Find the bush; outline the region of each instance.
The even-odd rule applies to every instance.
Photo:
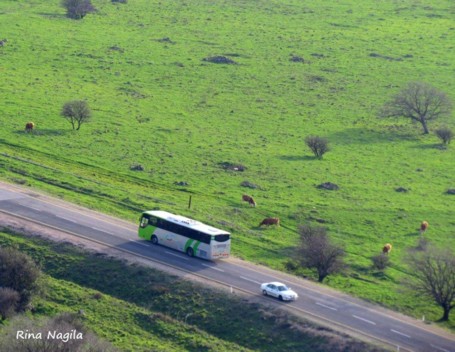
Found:
[[[20,301],[20,296],[18,292],[10,288],[0,287],[0,315],[2,319],[6,319],[11,317],[15,313],[17,308]]]
[[[67,17],[71,18],[72,19],[81,19],[87,15],[87,14],[95,11],[95,9],[91,2],[91,0],[62,0],[62,6],[66,8],[67,12]]]
[[[374,256],[371,258],[373,263],[373,267],[378,270],[382,271],[386,269],[390,264],[390,261],[388,256],[383,254],[379,254],[379,255]]]
[[[114,3],[127,3],[127,0],[111,0],[113,4]]]
[[[450,129],[446,127],[442,127],[438,129],[435,132],[438,137],[442,142],[442,143],[446,145],[450,144],[451,141],[454,135],[453,131]]]
[[[309,136],[305,138],[305,142],[306,144],[311,150],[317,158],[322,159],[323,155],[330,150],[328,144],[328,140],[324,138],[316,136]]]
[[[5,248],[0,248],[0,263],[2,264],[0,267],[0,282],[2,286],[17,291],[20,296],[20,300],[18,304],[17,310],[23,310],[30,301],[32,293],[36,290],[38,286],[37,281],[40,276],[40,270],[30,257],[16,250]]]

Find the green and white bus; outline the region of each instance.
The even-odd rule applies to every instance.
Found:
[[[138,233],[139,237],[150,241],[155,244],[159,244],[184,252],[190,256],[194,256],[210,260],[222,259],[229,257],[230,251],[230,233],[210,226],[202,223],[198,221],[164,211],[144,211],[141,216]]]

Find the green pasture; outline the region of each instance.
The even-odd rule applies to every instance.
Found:
[[[183,214],[231,231],[233,255],[283,270],[299,259],[295,257],[299,223],[326,226],[332,238],[345,247],[350,268],[345,274],[326,278],[326,284],[413,316],[436,320],[441,316],[438,307],[401,290],[403,278],[413,274],[403,261],[408,251],[417,246],[419,224],[425,219],[430,225],[425,237],[436,245],[455,249],[455,196],[444,193],[455,186],[455,155],[453,145],[443,150],[434,134],[423,135],[420,127],[405,120],[379,119],[375,115],[385,101],[410,81],[425,81],[445,92],[455,103],[455,8],[451,0],[432,0],[431,5],[417,0],[311,1],[289,0],[173,1],[131,0],[126,4],[113,4],[107,0],[92,1],[98,10],[79,21],[67,19],[57,0],[11,1],[0,1],[0,38],[9,40],[0,50],[0,90],[2,106],[0,117],[0,178],[33,187],[80,204],[136,222],[142,209],[160,209]],[[76,132],[59,114],[65,101],[85,98],[93,110],[93,119]],[[317,161],[303,143],[307,135],[319,135],[329,139],[332,150]],[[383,276],[371,269],[371,256],[379,254],[384,243],[392,243],[391,266]],[[266,215],[281,218],[281,228],[257,228]],[[227,56],[237,64],[214,64],[203,59],[216,56]],[[432,130],[443,124],[455,129],[454,115],[428,125]],[[240,201],[243,192],[253,196],[259,205],[255,209]],[[315,188],[324,181],[338,184],[339,191],[326,191]],[[243,172],[222,168],[223,162],[246,167]],[[25,122],[32,121],[37,125],[34,133],[24,133]],[[259,186],[253,189],[240,186],[245,180]],[[144,171],[129,170],[135,164],[143,165]],[[300,269],[299,274],[315,278],[313,274]],[[395,192],[398,187],[409,189],[406,193]],[[453,317],[446,327],[454,328]],[[193,207],[187,209],[190,195]]]

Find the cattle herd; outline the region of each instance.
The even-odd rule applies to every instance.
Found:
[[[267,226],[274,225],[279,226],[280,224],[280,219],[275,217],[269,217],[271,218],[267,218],[263,219],[259,226],[260,227],[264,225]],[[242,196],[242,201],[248,202],[252,207],[256,207],[257,204],[253,198],[254,197],[244,194]],[[420,226],[420,235],[423,235],[429,227],[429,223],[427,221],[423,221]],[[392,248],[392,244],[388,243],[383,246],[382,251],[383,255],[387,255],[391,252]]]
[[[265,218],[259,225],[259,227],[263,225],[269,226],[271,225],[275,225],[279,226],[280,222],[280,219],[278,218]],[[253,198],[254,197],[244,194],[242,196],[242,201],[248,202],[252,207],[256,207],[257,204]]]

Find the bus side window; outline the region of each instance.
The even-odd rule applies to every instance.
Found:
[[[150,217],[149,221],[149,225],[154,226],[156,227],[157,225],[158,219],[154,217]]]
[[[149,219],[145,216],[143,216],[141,220],[141,224],[139,225],[143,228],[146,227],[149,221]]]

